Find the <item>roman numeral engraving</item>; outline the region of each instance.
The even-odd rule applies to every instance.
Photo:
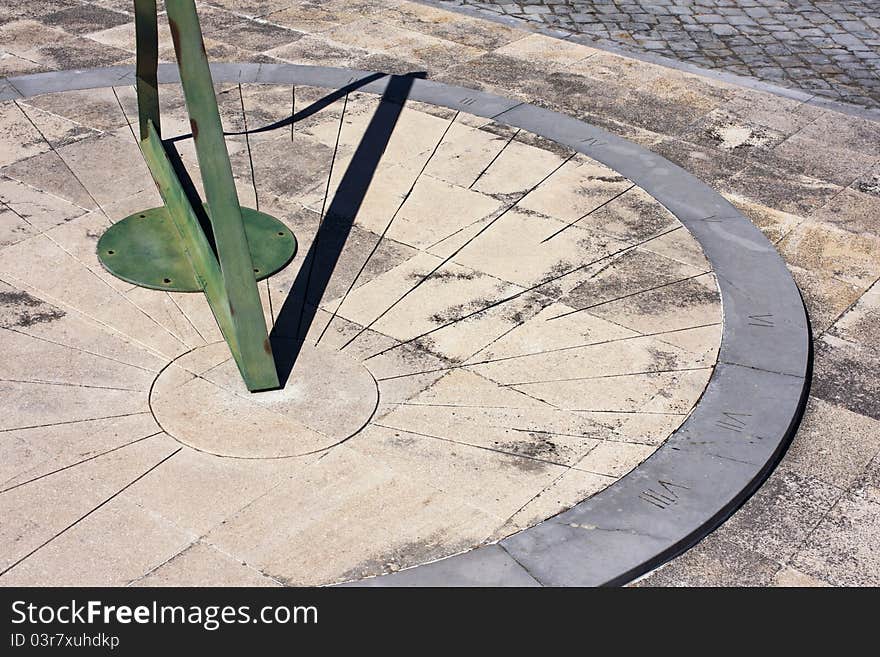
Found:
[[[721,216],[713,214],[706,217],[696,219],[693,221],[699,221],[709,223],[721,223],[725,221],[734,219],[737,217],[729,217]]]
[[[460,101],[462,105],[468,106],[473,105],[476,101],[476,99],[469,97],[465,97]]]
[[[676,489],[685,490],[691,490],[687,486],[670,481],[658,480],[656,486],[640,492],[638,497],[647,503],[664,510],[677,503],[679,499],[679,494]]]
[[[606,142],[601,141],[594,137],[589,137],[580,140],[579,142],[587,145],[596,147],[600,146],[605,145]]]
[[[773,321],[772,322],[773,314],[766,314],[748,315],[750,321],[747,323],[751,326],[764,327],[774,327],[775,325]]]
[[[746,422],[739,418],[744,418],[751,417],[751,414],[747,413],[723,412],[722,415],[724,417],[718,419],[715,424],[720,428],[738,433],[742,433],[742,431],[746,426]]]

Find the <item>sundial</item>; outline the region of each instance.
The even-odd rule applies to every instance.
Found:
[[[4,433],[37,449],[75,438],[78,451],[10,474],[0,498],[10,508],[26,507],[34,486],[114,460],[87,480],[167,523],[153,533],[187,532],[215,551],[280,581],[298,584],[614,584],[629,581],[693,544],[723,521],[763,480],[786,448],[800,417],[811,370],[808,323],[797,288],[770,242],[725,199],[686,172],[653,153],[590,124],[526,103],[408,75],[287,64],[207,63],[192,0],[167,1],[178,64],[157,64],[155,4],[137,1],[138,65],[20,76],[2,86],[3,116],[14,134],[36,134],[45,147],[3,166],[3,207],[34,230],[0,251],[0,278],[8,304],[1,339],[11,358],[3,367]],[[4,558],[0,582],[34,582],[50,563],[65,564],[74,557],[43,538],[58,531],[36,524]],[[155,566],[174,557],[156,547]],[[79,132],[65,142],[57,133],[72,126]]]

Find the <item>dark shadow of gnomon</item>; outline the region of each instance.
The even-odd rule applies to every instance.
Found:
[[[400,76],[378,73],[372,74],[336,90],[289,117],[262,127],[240,132],[223,132],[227,136],[261,133],[289,126],[313,115],[357,89],[382,78],[389,78],[377,108],[352,157],[333,197],[327,204],[317,232],[290,291],[279,311],[270,336],[280,387],[285,387],[305,338],[316,315],[318,306],[326,290],[382,156],[394,130],[415,79],[426,77],[420,72]],[[163,140],[165,148],[210,243],[214,246],[213,230],[197,191],[181,162],[175,143],[191,138],[190,133]]]
[[[285,386],[333,273],[382,156],[394,130],[415,79],[425,74],[411,74],[403,76],[390,76],[381,100],[366,129],[341,179],[333,198],[328,203],[315,237],[304,259],[291,289],[278,313],[270,337],[280,384]]]

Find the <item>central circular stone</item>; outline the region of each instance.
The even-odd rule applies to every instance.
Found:
[[[153,384],[150,396],[150,407],[163,430],[180,442],[199,450],[221,456],[254,459],[276,458],[300,456],[328,448],[345,440],[361,430],[371,419],[378,405],[378,385],[368,370],[343,352],[302,344],[285,387],[276,391],[250,393],[246,388],[224,341],[193,349],[176,359],[160,372]]]

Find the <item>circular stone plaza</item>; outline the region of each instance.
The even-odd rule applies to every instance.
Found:
[[[130,0],[0,1],[0,586],[877,586],[880,582],[880,123],[876,59],[858,55],[880,44],[880,12],[864,3],[802,3],[788,29],[767,32],[787,48],[786,76],[771,74],[775,41],[749,52],[741,39],[760,37],[761,2],[720,14],[654,11],[644,22],[630,5],[612,15],[588,2],[543,3],[247,0],[170,1],[158,13],[158,38]],[[852,19],[827,9],[830,4],[851,4]],[[814,29],[840,47],[812,41]]]

